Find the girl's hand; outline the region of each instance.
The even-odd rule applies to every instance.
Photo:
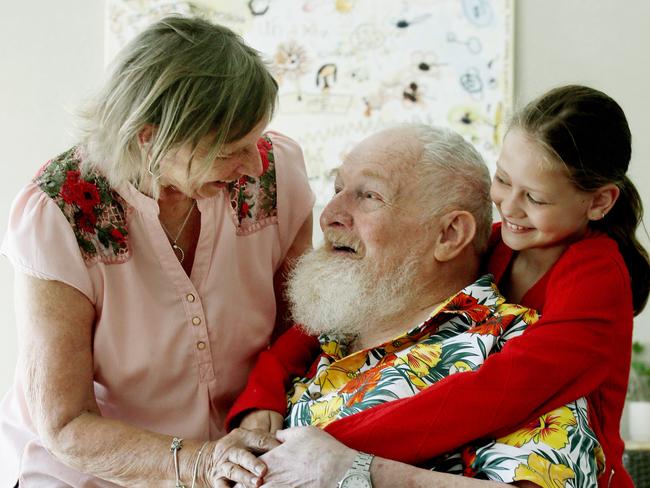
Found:
[[[270,410],[255,410],[245,416],[244,416],[240,424],[240,428],[251,430],[260,430],[275,435],[276,432],[283,427],[283,417],[280,413]]]
[[[262,454],[278,446],[279,443],[272,434],[258,430],[254,431],[238,428],[216,442],[211,443],[210,449],[206,446],[207,451],[201,461],[202,465],[200,472],[204,474],[198,486],[212,486],[218,488],[230,487],[235,483],[240,483],[247,488],[255,488],[261,486],[263,477],[267,470],[266,465],[257,458],[256,454]]]

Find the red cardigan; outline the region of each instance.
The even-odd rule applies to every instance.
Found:
[[[634,487],[622,463],[624,444],[620,436],[620,421],[626,393],[631,351],[633,312],[629,274],[615,242],[602,234],[590,234],[567,249],[556,263],[523,297],[522,304],[542,312],[542,318],[527,329],[523,335],[508,342],[500,353],[489,357],[479,370],[449,376],[415,396],[381,405],[331,423],[325,430],[350,447],[384,457],[412,464],[418,464],[480,438],[495,438],[512,432],[529,420],[583,396],[587,397],[590,408],[590,422],[603,448],[606,458],[605,472],[600,478],[600,486]],[[245,389],[228,416],[227,427],[232,428],[242,414],[251,409],[271,409],[286,414],[286,389],[292,377],[303,376],[319,352],[318,341],[293,328],[278,340],[271,349],[262,353]],[[500,241],[499,224],[494,227],[488,269],[500,281],[514,253]]]

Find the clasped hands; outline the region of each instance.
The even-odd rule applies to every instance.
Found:
[[[239,427],[216,443],[215,452],[220,451],[220,455],[212,456],[214,478],[206,485],[218,488],[277,488],[281,487],[302,488],[318,488],[332,485],[332,479],[340,479],[352,463],[357,452],[348,448],[320,429],[313,427],[302,427],[280,430],[283,424],[283,417],[279,413],[266,410],[259,410],[250,413],[243,418]]]

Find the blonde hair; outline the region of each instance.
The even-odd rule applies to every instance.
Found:
[[[208,135],[214,138],[211,151],[201,163],[206,173],[223,144],[241,139],[266,117],[270,119],[275,108],[278,87],[257,51],[249,47],[231,30],[198,18],[171,16],[152,24],[123,48],[116,58],[111,75],[98,96],[81,111],[82,125],[81,141],[89,168],[99,169],[114,187],[128,181],[140,189],[150,171],[156,177],[160,161],[169,151],[185,143],[190,143],[194,149],[200,140]],[[144,152],[138,139],[140,132],[150,124],[155,129]],[[157,178],[153,178],[154,185],[151,190],[156,197],[159,191]]]

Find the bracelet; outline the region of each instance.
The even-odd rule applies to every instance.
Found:
[[[170,451],[172,452],[175,470],[176,481],[175,488],[188,488],[182,484],[180,480],[180,476],[178,460],[178,451],[182,449],[183,439],[174,437],[170,447]]]
[[[204,449],[209,442],[210,441],[207,441],[203,443],[198,452],[197,457],[194,464],[192,481],[191,488],[195,488],[195,484],[197,480],[199,463],[201,457],[203,453]]]

